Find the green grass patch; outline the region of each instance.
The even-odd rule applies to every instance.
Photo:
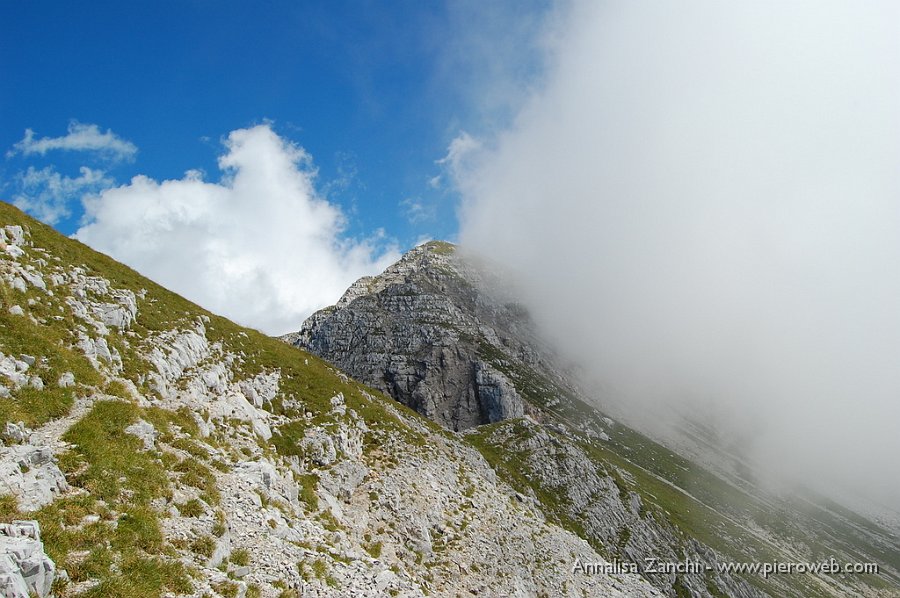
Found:
[[[250,559],[250,552],[246,549],[237,549],[232,552],[229,560],[234,564],[240,566],[244,566],[249,565]]]
[[[87,415],[73,425],[63,436],[63,440],[75,445],[73,451],[60,460],[73,476],[75,484],[89,491],[94,497],[110,502],[117,502],[125,491],[130,495],[125,501],[143,505],[153,498],[167,495],[169,482],[165,471],[159,463],[143,450],[143,442],[124,430],[140,417],[140,410],[135,404],[118,401],[98,401]]]
[[[163,546],[163,539],[157,513],[147,506],[131,507],[119,517],[112,544],[113,548],[122,551],[130,549],[139,549],[149,553],[157,553],[161,551]]]
[[[298,474],[294,476],[299,488],[299,498],[306,506],[308,511],[313,512],[317,511],[319,506],[319,500],[316,492],[319,481],[319,476],[313,472],[308,474]]]
[[[376,542],[372,542],[365,544],[364,548],[369,555],[373,558],[377,559],[381,557],[382,552],[383,548],[383,544],[380,540]]]
[[[150,507],[150,500],[171,494],[168,479],[164,466],[150,453],[143,450],[143,442],[123,430],[146,414],[133,403],[114,400],[96,402],[90,411],[64,434],[63,439],[74,446],[60,457],[60,464],[71,484],[88,490],[89,494],[61,498],[33,514],[40,524],[46,549],[59,567],[68,569],[73,581],[99,580],[99,584],[87,592],[85,596],[158,597],[168,592],[183,593],[192,589],[191,572],[180,563],[170,561],[165,555],[167,548],[161,531],[158,513]],[[99,521],[84,523],[87,515],[99,516]]]
[[[102,379],[87,359],[79,350],[73,348],[78,339],[73,335],[74,325],[70,317],[61,321],[50,318],[46,318],[46,324],[34,323],[28,317],[10,315],[8,311],[10,306],[24,303],[22,294],[8,287],[0,280],[0,351],[17,359],[24,353],[40,360],[27,370],[26,375],[40,377],[45,385],[41,391],[27,386],[13,391],[10,397],[0,399],[0,423],[22,421],[30,427],[36,427],[48,421],[68,414],[77,394],[83,394],[88,391],[87,387],[99,385]],[[57,383],[58,379],[65,372],[73,372],[77,385],[61,389]],[[35,298],[43,302],[50,300],[47,296],[37,291],[29,292],[41,294]],[[28,310],[40,309],[39,303]]]
[[[522,441],[531,436],[531,430],[523,420],[508,420],[497,424],[481,426],[474,434],[467,434],[464,438],[471,444],[476,447],[501,477],[515,489],[524,494],[533,493],[544,508],[546,515],[554,522],[588,541],[602,556],[610,554],[606,547],[595,538],[590,537],[579,520],[570,516],[566,511],[566,501],[563,489],[549,488],[538,483],[528,476],[528,467],[526,463],[527,454],[512,449],[510,445],[496,445],[492,435],[502,427],[507,427],[506,431]]]
[[[215,476],[210,468],[199,460],[193,457],[187,457],[178,462],[174,467],[173,470],[180,473],[180,481],[185,484],[201,490],[203,494],[202,498],[209,504],[214,505],[219,505],[220,497],[216,484]]]
[[[145,504],[154,497],[167,495],[169,483],[166,473],[161,464],[143,450],[143,441],[123,430],[138,419],[141,413],[136,405],[121,401],[98,401],[87,415],[77,422],[65,433],[62,439],[75,445],[73,451],[59,462],[67,465],[75,484],[88,490],[94,497],[110,502],[118,502],[125,491],[129,495],[123,501],[135,504]]]
[[[216,546],[216,541],[212,536],[200,536],[194,539],[190,545],[190,548],[192,552],[206,558],[210,558],[214,554]]]
[[[211,584],[212,589],[218,593],[223,598],[236,598],[239,591],[239,585],[236,583],[228,581],[222,581]]]
[[[438,255],[451,255],[455,253],[456,249],[455,245],[444,241],[430,241],[424,244],[430,251]]]
[[[190,517],[194,518],[199,517],[204,514],[206,510],[201,501],[195,498],[193,498],[181,504],[177,504],[176,507],[181,515],[185,517]]]
[[[106,578],[98,585],[79,595],[85,598],[158,598],[168,592],[183,594],[190,592],[193,587],[189,571],[182,563],[175,561],[167,561],[160,558],[148,557],[131,553],[121,564],[121,571]]]

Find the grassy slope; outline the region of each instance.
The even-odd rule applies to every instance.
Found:
[[[520,364],[486,342],[480,344],[480,355],[508,376],[529,403],[572,427],[587,423],[607,432],[611,439],[607,442],[580,438],[579,445],[593,458],[601,470],[626,472],[628,480],[616,480],[639,494],[654,512],[690,536],[715,549],[729,559],[741,562],[799,560],[784,551],[784,545],[808,547],[807,560],[823,560],[835,555],[847,562],[878,562],[900,572],[900,542],[892,538],[893,546],[885,547],[872,541],[872,536],[859,534],[859,528],[882,535],[884,531],[866,520],[831,503],[774,505],[727,482],[631,428],[618,424],[612,427],[596,425],[602,415],[565,389],[528,367]],[[580,526],[562,513],[557,497],[530,481],[522,466],[523,459],[500,446],[490,444],[492,426],[487,426],[469,437],[496,469],[516,488],[531,487],[561,525],[579,534],[584,533]],[[840,595],[841,589],[825,590],[820,583],[806,576],[793,575],[782,578],[789,586],[774,585],[757,578],[747,578],[751,582],[776,596],[787,590],[803,596]],[[900,579],[883,575],[856,576],[858,580],[879,589],[900,587]],[[758,525],[778,540],[774,544],[751,530]],[[509,422],[502,422],[492,427],[514,425]]]
[[[61,298],[30,289],[25,295],[0,282],[0,351],[14,355],[24,353],[48,358],[48,363],[34,370],[48,383],[44,390],[23,389],[0,401],[0,423],[22,420],[32,428],[68,414],[78,395],[110,399],[96,402],[88,413],[68,430],[62,439],[73,445],[58,461],[74,491],[34,513],[20,513],[13,497],[0,496],[0,521],[22,517],[35,518],[41,523],[46,550],[59,566],[67,569],[73,581],[100,580],[87,596],[149,597],[190,590],[192,571],[177,560],[178,552],[160,533],[160,514],[149,505],[155,499],[170,497],[173,481],[199,488],[210,505],[217,504],[213,470],[227,465],[198,457],[206,451],[194,451],[193,457],[181,458],[174,449],[214,440],[201,438],[189,413],[136,406],[120,382],[99,374],[75,346],[77,323]],[[308,424],[332,425],[329,398],[342,391],[348,406],[363,417],[372,431],[398,434],[411,444],[422,445],[426,440],[382,406],[389,399],[347,378],[317,357],[217,316],[150,281],[133,270],[36,221],[4,202],[0,202],[0,226],[18,224],[30,232],[27,259],[41,270],[55,265],[83,267],[87,274],[109,279],[112,287],[147,293],[138,302],[138,318],[127,334],[112,330],[107,340],[122,353],[126,378],[148,397],[151,393],[144,380],[150,365],[140,357],[148,339],[163,331],[191,327],[199,316],[208,316],[207,337],[243,358],[233,366],[236,381],[276,369],[281,371],[280,394],[270,408],[288,417],[312,412],[312,421],[299,418],[277,430],[268,450],[291,455]],[[161,434],[160,440],[166,450],[143,452],[138,439],[123,430],[140,417],[153,423]],[[74,371],[77,386],[61,390],[54,385],[59,373]],[[11,305],[22,305],[39,323],[8,314]],[[414,418],[419,416],[395,403],[392,407]],[[50,264],[43,267],[32,259],[40,255]],[[209,542],[188,548],[206,552]],[[284,408],[285,398],[293,399],[291,409]],[[37,300],[26,308],[28,298]]]
[[[166,590],[181,591],[190,583],[190,572],[175,561],[173,547],[159,535],[158,513],[147,507],[151,499],[169,495],[171,482],[158,474],[162,465],[180,471],[179,477],[203,486],[217,464],[209,461],[193,465],[160,453],[149,458],[138,450],[110,451],[108,447],[128,447],[137,440],[121,431],[140,416],[170,434],[172,442],[199,441],[188,416],[159,409],[142,409],[125,400],[97,403],[89,414],[66,434],[73,447],[59,462],[73,487],[91,491],[63,498],[32,515],[41,522],[48,551],[55,560],[68,568],[74,580],[96,578],[104,580],[94,595],[157,596]],[[145,278],[129,268],[34,220],[0,201],[0,225],[18,224],[30,230],[32,243],[67,265],[78,265],[110,281],[113,287],[147,292],[139,304],[138,318],[128,339],[111,334],[110,342],[122,352],[126,377],[147,393],[141,382],[149,365],[138,356],[142,341],[159,332],[189,326],[200,315],[208,316],[207,337],[246,357],[237,365],[237,379],[280,368],[282,394],[299,402],[299,408],[285,409],[283,399],[274,401],[273,410],[291,417],[310,410],[315,424],[329,425],[329,397],[343,391],[349,407],[361,414],[373,429],[402,435],[410,444],[423,444],[425,439],[382,408],[379,394],[338,374],[332,367],[316,357],[210,313]],[[733,488],[650,440],[622,426],[616,426],[611,443],[589,443],[584,445],[605,469],[622,468],[635,481],[626,483],[682,530],[734,558],[747,561],[769,553],[767,547],[741,540],[747,533],[733,523],[730,508],[747,503],[747,496],[733,497]],[[26,353],[50,357],[41,374],[49,382],[65,371],[74,371],[78,385],[60,390],[51,383],[42,391],[22,390],[11,399],[0,399],[0,422],[24,420],[30,427],[67,414],[76,397],[103,390],[112,395],[128,396],[97,373],[74,346],[74,319],[60,301],[30,289],[25,296],[0,283],[0,350],[8,354]],[[529,390],[522,394],[538,406],[562,392],[533,371],[505,372]],[[283,454],[292,454],[308,423],[300,417],[275,432],[271,449]],[[523,484],[521,473],[505,465],[515,460],[498,448],[475,442],[497,469],[515,485]],[[563,401],[556,409],[561,420],[577,421],[597,414],[579,402]],[[29,297],[39,301],[28,309],[41,323],[35,324],[7,312],[11,304],[25,305]],[[0,520],[17,517],[14,502],[0,496]],[[816,512],[824,527],[832,526],[836,536],[843,537],[840,522]],[[101,515],[98,522],[76,527],[85,515]],[[554,496],[541,496],[552,512]],[[88,557],[70,561],[69,556],[87,551]],[[579,533],[577,522],[560,521]],[[393,402],[394,407],[415,418],[412,412]],[[858,549],[860,555],[872,553],[865,544]],[[425,424],[437,431],[437,426],[426,419]],[[689,493],[661,481],[661,477]],[[145,477],[154,483],[138,484]]]

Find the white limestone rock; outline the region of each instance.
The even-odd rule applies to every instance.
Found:
[[[216,394],[222,395],[228,390],[231,377],[232,377],[231,371],[224,362],[218,361],[204,369],[200,374],[200,378],[207,389]]]
[[[21,269],[19,272],[28,284],[43,291],[47,290],[46,284],[43,279],[40,273],[27,269]]]
[[[77,345],[96,368],[100,369],[102,364],[105,364],[112,372],[117,374],[122,371],[123,367],[121,357],[115,348],[110,348],[107,340],[103,336],[93,339],[82,332]]]
[[[140,418],[138,421],[125,428],[125,432],[137,437],[143,442],[145,450],[150,451],[154,449],[158,433],[152,424]]]
[[[357,488],[361,485],[370,471],[368,467],[359,462],[351,460],[345,460],[337,463],[332,467],[320,474],[320,486],[324,491],[345,502],[349,502]]]
[[[13,258],[16,259],[26,254],[20,247],[13,245],[8,245],[5,252]]]
[[[277,498],[286,503],[297,506],[298,502],[298,490],[296,485],[290,477],[282,474],[271,460],[262,459],[257,461],[239,463],[235,469],[235,473],[266,495]]]
[[[305,457],[317,466],[327,466],[333,463],[337,457],[337,451],[332,437],[319,427],[314,427],[307,430],[304,437],[301,441],[301,448]]]
[[[248,402],[244,395],[237,392],[230,392],[214,398],[208,405],[210,417],[219,420],[231,418],[249,422],[255,434],[267,441],[272,438],[272,431],[267,421],[270,416],[268,412],[258,409]]]
[[[207,567],[216,568],[228,559],[232,551],[231,534],[226,532],[222,537],[217,540],[215,549],[206,564]]]
[[[29,598],[33,595],[43,598],[49,596],[56,571],[55,564],[44,551],[40,536],[40,529],[37,521],[14,521],[8,524],[0,524],[0,594],[7,598]]]
[[[61,494],[67,491],[69,487],[64,475],[59,468],[50,449],[25,443],[0,448],[0,494],[9,494],[17,498],[20,510],[29,511],[36,510],[48,504]]]
[[[57,383],[60,388],[67,388],[75,385],[75,377],[73,373],[67,371],[60,375],[58,379]]]
[[[28,384],[29,378],[27,374],[29,367],[27,362],[0,353],[0,375],[5,376],[14,389],[20,388]]]
[[[171,331],[162,334],[153,341],[151,350],[146,356],[156,371],[150,373],[151,387],[163,397],[167,397],[172,393],[171,385],[183,375],[185,371],[198,365],[210,355],[211,351],[210,345],[205,335],[205,328],[203,322],[198,320],[193,330]]]
[[[503,420],[524,416],[524,403],[513,385],[506,376],[494,368],[480,360],[475,362],[475,386],[479,400],[490,424]]]
[[[6,422],[0,435],[4,441],[17,444],[25,442],[31,431],[21,422],[16,423],[10,422]]]
[[[279,391],[280,375],[280,371],[274,371],[267,374],[264,373],[258,374],[253,378],[248,380],[242,380],[239,384],[241,391],[247,399],[250,402],[256,407],[261,408],[265,404],[273,400]]]
[[[10,244],[20,246],[25,244],[25,233],[23,228],[18,225],[7,225],[2,230],[3,237],[4,241]]]

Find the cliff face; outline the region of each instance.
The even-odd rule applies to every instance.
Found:
[[[631,563],[703,563],[700,571],[645,573],[645,579],[668,596],[844,595],[848,591],[877,595],[880,580],[801,576],[775,578],[741,577],[719,570],[723,561],[816,560],[837,553],[851,560],[863,553],[881,564],[890,584],[900,583],[900,541],[884,528],[860,534],[853,515],[818,505],[812,509],[767,497],[742,479],[722,479],[595,409],[536,336],[526,313],[517,303],[496,299],[500,276],[457,256],[453,245],[435,241],[415,248],[381,275],[356,281],[337,304],[312,315],[297,332],[282,339],[317,355],[455,433],[483,455],[500,477],[550,520],[581,537],[607,559]]]
[[[524,415],[527,406],[508,378],[483,356],[485,346],[497,348],[526,362],[535,360],[537,356],[530,344],[528,322],[518,305],[497,303],[489,298],[473,283],[483,276],[479,271],[455,259],[453,246],[438,241],[414,249],[379,276],[362,278],[352,286],[335,306],[318,312],[305,322],[299,332],[285,337],[286,341],[309,350],[333,363],[351,375],[389,394],[402,403],[451,430],[457,431]]]

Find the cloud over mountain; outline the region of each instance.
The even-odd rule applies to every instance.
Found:
[[[320,196],[314,186],[315,172],[309,155],[301,148],[279,137],[268,124],[232,131],[224,142],[226,150],[217,163],[224,174],[218,182],[206,182],[198,171],[190,171],[181,179],[160,181],[137,175],[129,183],[85,198],[85,222],[74,237],[110,255],[207,308],[272,334],[295,329],[311,311],[335,301],[356,278],[379,271],[398,257],[395,248],[385,246],[383,239],[354,240],[343,237],[344,218],[340,209]]]
[[[523,284],[535,313],[604,384],[606,400],[636,401],[705,407],[752,433],[757,457],[774,467],[880,491],[900,478],[893,455],[900,451],[893,423],[900,417],[900,377],[895,359],[900,352],[900,110],[900,44],[894,28],[900,17],[896,3],[800,2],[723,3],[701,0],[677,3],[574,1],[547,34],[549,67],[540,86],[507,129],[485,143],[457,180],[463,193],[461,242],[527,274]]]

